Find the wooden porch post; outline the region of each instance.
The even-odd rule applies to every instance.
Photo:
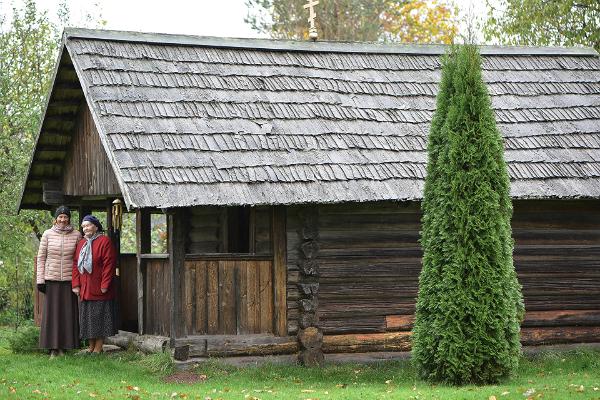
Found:
[[[136,270],[137,280],[137,293],[138,327],[138,332],[142,335],[144,332],[144,298],[145,268],[146,260],[141,258],[141,254],[147,254],[151,252],[151,235],[150,212],[145,209],[138,209],[136,212],[136,242],[137,264]]]
[[[170,330],[171,346],[174,347],[175,343],[175,339],[183,335],[183,318],[181,305],[182,283],[185,255],[185,209],[179,208],[169,210],[167,214],[168,232],[168,240],[169,266],[171,278]]]

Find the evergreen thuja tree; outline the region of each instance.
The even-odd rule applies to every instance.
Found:
[[[516,368],[520,354],[519,327],[524,310],[520,288],[512,261],[513,244],[510,223],[512,212],[509,177],[503,155],[503,142],[496,125],[488,93],[481,74],[481,60],[476,46],[466,45],[451,51],[445,58],[436,112],[431,127],[428,145],[429,161],[423,201],[423,226],[421,242],[424,252],[413,338],[413,357],[421,377],[431,381],[456,384],[497,382]]]

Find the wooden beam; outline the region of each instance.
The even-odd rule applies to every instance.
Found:
[[[327,335],[323,337],[323,353],[351,353],[377,351],[409,351],[411,348],[411,332],[394,332],[390,333],[360,334],[334,335]]]
[[[169,265],[171,280],[170,329],[171,344],[174,346],[175,340],[183,335],[184,326],[182,305],[182,281],[185,257],[185,209],[178,208],[169,210],[167,214]]]
[[[49,205],[54,206],[60,205],[65,203],[64,193],[62,189],[62,183],[59,181],[45,181],[42,186],[43,190],[42,199],[43,197],[43,202]]]
[[[137,303],[138,325],[138,333],[143,334],[144,332],[144,296],[145,270],[146,260],[141,257],[144,254],[150,253],[151,249],[151,241],[150,232],[151,228],[150,219],[150,211],[146,209],[138,209],[136,212],[136,242],[137,264],[136,270],[137,280]]]
[[[273,206],[272,225],[273,259],[273,272],[274,326],[274,334],[281,336],[287,336],[287,293],[286,289],[287,281],[286,250],[286,210],[285,206]]]

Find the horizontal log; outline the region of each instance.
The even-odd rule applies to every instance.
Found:
[[[598,342],[600,339],[600,329],[599,325],[594,327],[547,327],[525,328],[521,329],[521,343],[524,345],[539,345],[565,343],[585,343]]]
[[[528,312],[535,311],[575,310],[596,310],[600,309],[600,296],[594,295],[590,296],[584,295],[558,295],[530,296],[525,291],[524,296],[525,308]]]
[[[523,328],[540,327],[596,326],[600,326],[600,310],[568,310],[556,311],[534,311],[526,313],[525,318],[522,324]],[[407,331],[412,329],[414,322],[414,315],[389,315],[385,317],[386,327],[387,331]]]
[[[547,327],[570,326],[600,326],[600,310],[562,310],[558,311],[535,311],[527,312],[524,320],[522,324],[523,327]]]
[[[408,315],[387,315],[385,319],[386,331],[408,331],[412,329],[414,322],[415,317],[413,313]]]
[[[557,278],[549,276],[519,276],[519,281],[522,286],[524,295],[529,297],[538,295],[549,296],[553,296],[560,300],[560,297],[566,295],[574,295],[572,296],[583,295],[589,296],[591,295],[600,294],[600,280],[596,278],[581,278],[577,276],[573,276],[569,278]]]
[[[192,243],[203,242],[219,242],[218,228],[192,228],[187,232],[187,236],[188,240]]]
[[[513,235],[516,245],[551,245],[555,244],[562,245],[594,245],[600,242],[600,229],[538,229],[534,230],[530,229],[513,229]]]
[[[347,203],[335,204],[327,204],[319,205],[319,211],[320,217],[330,215],[353,213],[351,214],[364,214],[368,215],[375,214],[408,213],[420,212],[420,202],[409,201],[399,202],[386,201],[386,202]]]
[[[416,280],[406,281],[400,281],[388,280],[387,282],[383,281],[367,281],[359,283],[355,282],[341,282],[337,284],[325,283],[321,283],[319,293],[319,298],[323,300],[331,300],[360,301],[378,299],[387,299],[411,297],[416,299],[418,288],[418,283]]]
[[[546,212],[551,214],[587,211],[588,212],[597,213],[600,202],[596,200],[580,200],[574,199],[572,200],[563,199],[559,200],[517,200],[513,201],[514,214],[532,212]]]
[[[416,231],[400,232],[363,232],[360,236],[336,235],[330,235],[325,232],[321,232],[319,241],[320,249],[329,251],[336,250],[344,251],[352,248],[377,250],[378,249],[388,249],[414,247],[419,245],[420,234]],[[360,226],[356,229],[362,229]]]
[[[199,253],[195,254],[185,254],[185,260],[190,262],[195,261],[210,261],[208,260],[217,261],[270,261],[273,259],[273,255],[269,254],[258,254],[236,253]],[[191,265],[193,264],[186,263],[186,265]]]
[[[370,248],[372,247],[361,248],[357,247],[355,248],[335,249],[321,248],[319,252],[319,260],[330,258],[336,259],[343,258],[363,259],[366,258],[393,258],[391,257],[402,258],[410,257],[415,258],[421,258],[423,253],[421,248],[412,244],[408,244],[405,248],[399,243],[396,248]]]
[[[179,346],[189,345],[189,357],[199,357],[212,356],[217,357],[250,356],[289,354],[296,353],[299,349],[297,338],[294,336],[279,337],[271,335],[204,335],[200,336],[190,336],[176,340],[176,347]]]
[[[156,353],[163,352],[167,349],[170,340],[169,337],[149,335],[141,335],[134,333],[121,331],[116,335],[106,338],[105,343],[115,345],[125,349],[129,348],[130,346],[145,353]]]
[[[332,318],[356,318],[368,316],[384,316],[394,314],[411,314],[415,312],[416,298],[402,299],[404,298],[392,299],[373,299],[367,302],[361,301],[357,302],[349,300],[328,300],[319,298],[319,315],[321,319]]]
[[[385,316],[364,316],[362,317],[340,318],[320,318],[319,326],[325,334],[330,335],[335,334],[358,333],[381,333],[385,332]]]
[[[325,335],[323,338],[323,346],[322,348],[324,353],[344,353],[349,352],[354,353],[358,352],[379,351],[406,351],[410,350],[410,344],[411,332],[394,332],[392,333],[358,334],[334,335]]]
[[[515,260],[521,260],[526,261],[531,258],[538,259],[542,257],[549,262],[553,260],[563,260],[567,259],[576,260],[597,259],[600,255],[600,245],[520,245],[516,244],[514,248],[514,256]]]

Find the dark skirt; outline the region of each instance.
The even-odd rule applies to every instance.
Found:
[[[46,349],[72,349],[79,348],[79,340],[78,335],[79,331],[78,320],[78,299],[72,292],[70,281],[46,281],[45,301],[44,302],[39,343],[39,347]]]
[[[80,302],[80,316],[81,338],[84,339],[103,338],[111,336],[118,333],[117,320],[118,315],[117,302],[114,300],[84,300]]]

